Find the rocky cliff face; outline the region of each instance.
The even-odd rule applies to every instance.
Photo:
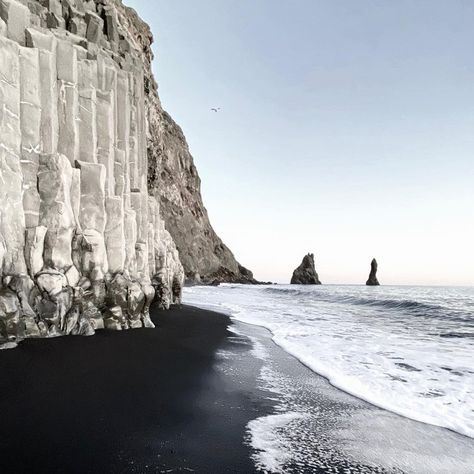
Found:
[[[230,250],[217,235],[212,227],[201,197],[201,182],[182,130],[157,103],[152,109],[157,115],[153,121],[155,125],[153,135],[156,139],[150,141],[149,152],[149,192],[155,195],[159,195],[163,219],[178,248],[188,281],[197,283],[226,282],[256,283],[251,272],[239,264]]]
[[[298,285],[321,285],[318,275],[315,268],[314,254],[307,254],[298,268],[294,272],[291,280],[291,284]]]
[[[187,162],[164,164],[163,150],[169,150],[164,129],[169,126],[160,105],[150,67],[152,37],[148,26],[118,0],[0,0],[0,343],[15,342],[27,337],[50,337],[70,334],[89,335],[102,328],[118,330],[152,326],[147,311],[155,297],[164,308],[180,300],[184,273],[174,241],[166,229],[160,211],[162,196],[169,192],[159,189],[169,169],[190,166]],[[189,221],[184,218],[179,225],[186,227]],[[178,159],[170,152],[168,159]],[[154,172],[148,177],[149,166]]]

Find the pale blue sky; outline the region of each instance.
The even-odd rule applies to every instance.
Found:
[[[382,283],[409,284],[474,284],[474,1],[462,0],[125,0],[150,24],[155,36],[155,71],[163,104],[184,130],[202,179],[204,200],[215,229],[244,265],[253,270],[258,278],[286,283],[306,252],[314,251],[321,280],[328,283],[365,283],[371,258],[378,257]],[[219,115],[209,111],[215,105],[223,108]]]

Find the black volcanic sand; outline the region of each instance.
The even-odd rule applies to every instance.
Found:
[[[231,337],[227,328],[231,321],[226,316],[190,307],[165,312],[154,310],[152,316],[158,329],[128,331],[121,333],[103,331],[90,338],[71,337],[48,340],[27,340],[14,350],[0,351],[0,473],[135,473],[151,472],[248,473],[255,472],[250,450],[243,441],[247,422],[272,411],[271,401],[259,395],[255,382],[260,368],[252,357],[244,375],[237,378],[219,372],[217,350],[248,351],[252,344],[244,338]]]

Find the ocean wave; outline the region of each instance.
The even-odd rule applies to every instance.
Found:
[[[263,289],[263,292],[270,294],[281,295],[299,295],[304,294],[304,291],[292,288],[284,288],[276,286],[274,287],[268,287]]]
[[[280,286],[276,287],[233,287],[189,289],[185,293],[185,302],[202,307],[212,305],[241,321],[262,326],[270,330],[276,343],[315,372],[325,377],[335,386],[370,403],[415,420],[447,428],[474,438],[474,420],[471,415],[474,404],[474,372],[468,370],[474,358],[473,330],[474,324],[474,289],[403,287],[381,287],[374,291],[365,287],[345,286],[299,287]]]
[[[463,309],[457,310],[441,304],[434,304],[412,299],[379,298],[377,294],[373,294],[369,297],[345,295],[339,293],[333,294],[328,294],[318,290],[318,287],[311,287],[312,291],[308,291],[308,287],[304,289],[281,287],[273,287],[262,290],[266,293],[284,297],[287,296],[304,296],[314,301],[342,304],[349,304],[388,309],[408,312],[416,316],[421,316],[447,318],[453,320],[464,321],[468,322],[472,320],[471,315],[466,313]]]

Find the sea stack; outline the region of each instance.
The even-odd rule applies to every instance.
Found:
[[[378,263],[377,263],[376,259],[373,259],[371,263],[371,270],[368,281],[367,281],[366,285],[369,286],[379,286],[380,284],[377,278]]]
[[[321,285],[318,275],[315,268],[314,258],[314,254],[308,254],[304,257],[300,266],[294,271],[293,276],[291,280],[291,284],[296,285]]]

